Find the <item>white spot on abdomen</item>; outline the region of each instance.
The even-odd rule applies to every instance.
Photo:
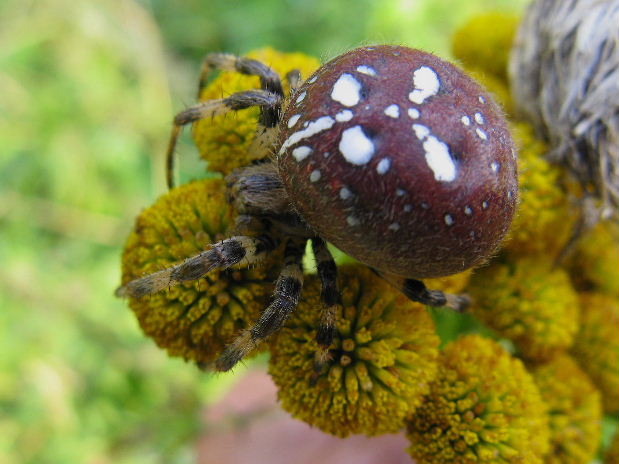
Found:
[[[379,161],[379,162],[376,167],[376,170],[379,175],[382,175],[386,173],[389,169],[391,165],[391,160],[388,158],[384,158]]]
[[[306,95],[306,92],[302,92],[296,99],[295,102],[297,104],[301,103],[304,99]]]
[[[346,200],[352,197],[353,194],[352,193],[347,187],[342,187],[339,192],[339,195],[342,200]]]
[[[358,218],[354,216],[351,215],[347,217],[347,224],[350,226],[356,226],[360,224],[360,222]]]
[[[297,114],[290,117],[287,124],[288,128],[292,128],[297,123],[301,116],[300,114]]]
[[[430,129],[426,126],[419,124],[413,124],[413,126],[412,127],[416,135],[419,140],[422,140],[430,135]]]
[[[485,121],[484,120],[483,116],[480,112],[476,112],[474,115],[475,120],[479,125],[484,124]]]
[[[384,111],[384,114],[394,119],[399,117],[399,106],[395,104],[391,104],[393,105],[389,105]]]
[[[306,146],[302,146],[295,148],[292,152],[292,156],[295,158],[297,162],[299,162],[306,158],[311,154],[313,150],[310,147]]]
[[[449,215],[451,214],[447,214],[444,216],[444,220],[447,226],[449,226],[453,225],[455,221],[454,220],[453,216]]]
[[[461,121],[465,126],[469,126],[471,122],[469,117],[465,115],[461,117]]]
[[[306,138],[311,137],[316,134],[329,129],[335,124],[335,119],[329,116],[324,116],[313,121],[309,122],[305,128],[290,135],[283,143],[279,151],[280,156],[289,147]]]
[[[487,140],[487,135],[482,129],[478,128],[475,129],[475,130],[478,136],[483,140]]]
[[[413,78],[414,90],[409,95],[409,100],[420,105],[428,98],[437,94],[440,88],[440,81],[436,72],[431,68],[427,66],[422,66],[413,72]]]
[[[447,145],[436,137],[432,135],[430,131],[426,126],[419,124],[413,124],[413,129],[419,139],[423,142],[423,146],[425,153],[425,158],[428,165],[433,172],[434,176],[437,181],[453,181],[456,177],[456,166],[451,156]]]
[[[344,122],[349,121],[352,119],[353,115],[352,111],[346,109],[341,111],[335,115],[335,119],[339,122]]]
[[[434,176],[437,181],[453,181],[456,177],[456,167],[454,162],[450,155],[448,146],[437,138],[433,136],[429,136],[423,143],[423,147],[425,151],[425,158],[427,163],[434,173]]]
[[[344,73],[338,78],[333,87],[331,94],[332,99],[348,107],[354,106],[359,103],[361,96],[360,92],[362,87],[360,82],[355,77],[348,73]]]
[[[339,150],[348,162],[355,165],[364,165],[371,159],[375,151],[374,143],[366,136],[361,127],[362,126],[357,125],[343,131],[342,134],[339,145]]]
[[[372,67],[365,65],[361,65],[356,68],[357,72],[371,76],[376,76],[377,72]]]
[[[317,169],[313,171],[312,172],[310,175],[310,181],[312,182],[316,182],[321,179],[321,174],[319,170]]]
[[[410,118],[414,119],[418,119],[420,116],[420,112],[418,109],[414,108],[410,108],[409,110],[408,108],[408,114]]]

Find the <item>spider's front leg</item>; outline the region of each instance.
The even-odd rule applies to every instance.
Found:
[[[267,233],[256,237],[244,236],[235,236],[212,245],[212,248],[187,259],[182,263],[129,282],[116,290],[116,296],[137,298],[156,293],[167,288],[177,285],[182,282],[196,280],[216,269],[225,269],[243,261],[248,264],[256,263],[261,260],[278,246],[279,240]]]
[[[303,268],[302,263],[305,247],[305,240],[299,239],[289,239],[285,248],[285,264],[277,280],[272,301],[255,324],[241,333],[224,351],[215,364],[216,369],[220,371],[228,371],[233,367],[259,344],[264,339],[279,329],[297,306],[301,293],[303,282]]]
[[[261,88],[284,97],[283,89],[279,75],[273,69],[259,61],[250,58],[242,57],[227,53],[209,53],[204,59],[201,71],[198,89],[198,98],[200,98],[202,91],[207,83],[209,75],[213,70],[234,71],[247,75],[259,76],[261,83]]]
[[[166,154],[166,178],[169,189],[174,186],[173,174],[174,170],[174,154],[177,142],[183,127],[199,120],[257,106],[263,110],[259,125],[267,129],[272,129],[268,133],[272,132],[278,121],[283,96],[266,90],[252,90],[233,94],[229,97],[221,99],[210,100],[194,105],[179,113],[175,116],[172,130]],[[275,114],[266,118],[266,114],[271,111]]]

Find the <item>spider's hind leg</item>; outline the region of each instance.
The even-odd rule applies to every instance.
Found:
[[[460,312],[464,312],[469,306],[471,302],[470,297],[465,294],[453,294],[445,293],[439,290],[434,290],[428,289],[422,281],[409,278],[405,278],[383,273],[375,269],[371,269],[377,274],[399,290],[411,300],[425,305],[437,307],[445,306]]]
[[[320,372],[329,358],[329,349],[333,341],[336,331],[336,314],[337,306],[341,304],[341,295],[338,288],[337,279],[337,266],[324,240],[315,236],[312,240],[312,247],[316,259],[318,275],[322,284],[321,297],[322,305],[319,324],[316,337],[318,348],[315,359],[315,368],[316,372]]]
[[[244,331],[228,346],[217,360],[215,364],[216,369],[220,371],[227,371],[231,369],[263,340],[280,328],[298,304],[303,284],[303,272],[302,261],[305,248],[305,240],[290,240],[286,243],[285,252],[285,264],[277,280],[272,301],[254,325]]]
[[[408,298],[426,305],[438,307],[443,306],[448,307],[456,311],[461,312],[465,311],[469,306],[471,302],[470,297],[465,294],[453,294],[445,293],[439,290],[434,290],[428,289],[422,281],[413,279],[404,279],[401,290]]]

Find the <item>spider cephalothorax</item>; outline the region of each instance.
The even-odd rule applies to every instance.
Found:
[[[303,280],[302,260],[307,240],[312,243],[322,288],[321,322],[317,337],[322,350],[317,357],[319,364],[324,361],[333,338],[335,308],[339,301],[336,265],[326,245],[326,240],[367,265],[403,291],[410,299],[430,305],[464,309],[468,298],[427,289],[419,278],[448,276],[484,262],[495,250],[508,230],[517,201],[516,159],[512,141],[501,112],[487,93],[472,79],[452,65],[431,54],[403,47],[383,45],[356,49],[330,61],[304,82],[295,71],[286,76],[294,90],[286,100],[278,74],[257,61],[225,54],[208,55],[205,61],[201,85],[212,67],[260,76],[262,89],[236,93],[225,99],[206,101],[177,114],[168,153],[168,182],[172,184],[172,160],[176,140],[182,126],[200,119],[253,106],[261,107],[258,133],[253,148],[263,161],[237,170],[227,177],[229,197],[238,212],[236,236],[212,245],[210,249],[175,266],[128,283],[117,291],[122,296],[139,297],[157,292],[180,282],[198,279],[213,269],[255,263],[283,244],[285,260],[272,301],[257,322],[238,337],[223,353],[215,366],[222,371],[230,369],[260,341],[278,329],[298,304]],[[258,234],[252,224],[260,224]]]

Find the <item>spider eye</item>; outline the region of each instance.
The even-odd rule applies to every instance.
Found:
[[[418,278],[442,276],[458,272],[482,262],[496,249],[509,228],[518,197],[517,168],[514,146],[501,110],[481,86],[455,66],[429,53],[398,46],[376,46],[356,49],[328,62],[300,87],[284,113],[278,145],[278,168],[286,189],[297,210],[320,235],[357,259],[383,271]]]

